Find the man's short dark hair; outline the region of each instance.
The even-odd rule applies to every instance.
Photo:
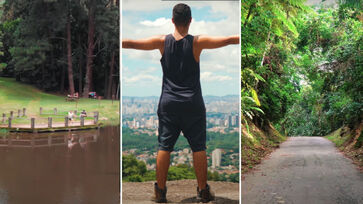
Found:
[[[185,4],[181,3],[176,5],[175,5],[173,9],[173,14],[174,24],[177,26],[187,26],[189,23],[191,19],[191,10],[189,6]]]

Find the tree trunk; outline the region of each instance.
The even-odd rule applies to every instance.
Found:
[[[109,74],[108,74],[110,70],[106,69],[104,69],[104,98],[107,99],[108,95],[108,89],[107,91],[108,85],[108,78]]]
[[[79,54],[78,61],[79,71],[78,75],[79,73],[78,79],[79,77],[78,86],[78,90],[79,96],[82,96],[83,90],[82,91],[83,87],[83,54],[85,53],[83,53],[81,38],[81,34],[78,34],[78,38]]]
[[[79,82],[78,86],[79,86],[78,90],[79,92],[79,96],[83,95],[82,94],[82,90],[83,74],[83,53],[81,50],[79,61]],[[80,44],[80,39],[79,42]]]
[[[269,47],[269,43],[270,35],[271,31],[269,31],[268,34],[266,41],[266,47],[263,53],[263,55],[261,61],[260,66],[263,66],[264,58],[266,54],[267,50],[271,49]],[[270,28],[271,29],[271,25]]]
[[[112,54],[110,65],[110,69],[108,82],[107,93],[107,97],[108,99],[112,98],[112,90],[113,76],[115,60],[115,51],[113,51]]]
[[[45,69],[43,64],[41,67],[42,77],[42,81],[45,81]]]
[[[64,84],[65,78],[65,69],[63,65],[62,66],[61,76],[60,91],[62,93],[64,93],[64,86],[65,82]]]
[[[67,18],[67,49],[68,67],[68,73],[69,89],[70,95],[73,96],[75,91],[74,86],[73,74],[72,59],[72,50],[71,43],[72,45],[71,38],[71,24],[70,13]]]
[[[85,84],[83,93],[83,97],[86,98],[87,98],[89,93],[91,89],[92,79],[92,68],[94,55],[93,54],[95,44],[94,43],[94,33],[95,29],[94,20],[94,1],[92,0],[90,0],[89,9],[88,28],[88,43],[87,54],[86,69]]]

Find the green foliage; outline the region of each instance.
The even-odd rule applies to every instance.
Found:
[[[4,136],[8,134],[8,130],[6,129],[0,129],[0,136]]]
[[[363,146],[363,130],[362,130],[356,142],[355,147],[355,148],[359,148]]]
[[[136,182],[140,182],[144,181],[143,177],[147,171],[145,163],[137,160],[133,155],[130,155],[126,156],[122,156],[122,176],[125,181]]]
[[[144,181],[154,181],[156,178],[156,171],[150,170],[151,171],[147,171],[145,175],[143,177]]]
[[[327,135],[326,138],[332,141],[337,147],[342,148],[345,143],[349,140],[350,140],[350,134],[341,134],[343,130],[343,128],[340,128],[336,130]]]
[[[98,95],[106,95],[107,83],[109,75],[111,57],[115,52],[115,62],[117,62],[119,57],[118,51],[119,47],[119,10],[118,5],[114,5],[113,1],[104,0],[60,1],[52,1],[36,0],[32,1],[18,0],[5,0],[3,7],[2,23],[0,25],[0,61],[5,64],[0,65],[0,76],[13,77],[19,81],[35,85],[42,90],[65,93],[69,89],[67,81],[68,77],[66,70],[68,65],[67,62],[67,34],[66,29],[68,13],[70,12],[71,20],[71,36],[73,77],[76,85],[82,84],[79,86],[75,86],[76,92],[82,93],[82,87],[85,81],[86,49],[88,45],[88,25],[89,5],[91,1],[95,3],[95,34],[89,38],[94,38],[96,43],[94,51],[93,70],[93,80],[91,83],[94,89],[89,91],[96,91]],[[118,66],[115,66],[113,75],[118,72]],[[114,80],[114,84],[118,85],[118,80]]]
[[[148,171],[146,169],[146,165],[143,161],[138,161],[134,155],[129,155],[125,156],[122,156],[122,173],[123,181],[130,182],[135,182],[154,181],[156,178],[156,172],[152,170]],[[169,181],[175,180],[192,179],[196,179],[195,174],[193,168],[185,164],[179,164],[181,165],[173,166],[169,167],[168,176]],[[229,175],[225,174],[220,175],[218,172],[214,172],[208,171],[208,180],[213,181],[220,181],[239,182],[239,174],[233,174]]]
[[[194,172],[193,168],[192,168],[185,164],[181,164],[177,166],[172,166],[169,168],[168,175],[168,180],[175,180],[190,179],[194,179],[196,178]]]
[[[271,1],[251,0],[242,2],[242,24],[241,37],[242,45],[241,49],[242,57],[242,87],[241,100],[242,116],[252,119],[261,126],[264,121],[278,122],[286,113],[289,106],[291,106],[297,95],[297,76],[292,68],[294,68],[291,51],[295,48],[294,42],[299,35],[297,28],[299,21],[297,17],[302,12],[311,12],[304,4],[304,1]],[[248,125],[245,120],[246,126]]]
[[[241,74],[242,83],[241,96],[241,103],[242,119],[245,123],[246,121],[247,120],[243,117],[247,117],[251,119],[252,119],[255,114],[255,112],[259,112],[263,114],[263,111],[259,108],[258,108],[261,104],[256,91],[254,87],[261,81],[264,82],[265,80],[259,75],[255,73],[252,69],[246,68],[247,69],[242,69]]]
[[[221,179],[219,174],[217,173],[219,172],[213,171],[215,172],[208,171],[207,178],[208,180],[213,181],[219,181]]]
[[[131,175],[127,177],[128,178],[124,180],[126,181],[131,182],[143,182],[144,180],[142,176],[140,175],[134,174],[136,175]]]
[[[330,9],[319,9],[316,15],[310,16],[304,16],[304,22],[299,27],[301,34],[297,44],[298,54],[304,56],[304,60],[300,60],[299,65],[301,74],[305,75],[305,80],[307,84],[303,86],[296,101],[282,121],[283,121],[289,135],[325,135],[335,130],[344,125],[352,126],[362,120],[363,106],[363,64],[363,56],[361,51],[363,43],[362,30],[363,23],[354,17],[341,18],[341,6],[338,10]],[[354,12],[354,10],[348,8],[344,8],[345,12]]]
[[[153,151],[157,150],[157,137],[155,136],[149,136],[148,134],[144,133],[139,133],[129,128],[125,128],[125,126],[122,130],[123,139],[122,142],[123,149],[137,149],[140,151],[149,151],[153,150]]]
[[[225,181],[237,183],[239,182],[239,173],[232,174],[228,174],[224,173],[219,175],[220,179],[220,181]]]
[[[344,125],[352,126],[362,120],[363,110],[363,58],[362,54],[363,40],[361,3],[357,1],[339,1],[339,8],[316,8],[315,11],[304,6],[302,1],[277,1],[273,4],[269,1],[250,0],[242,3],[242,35],[242,114],[261,128],[266,121],[270,121],[282,132],[289,135],[325,135]],[[261,76],[264,80],[252,77],[256,75]],[[258,106],[258,110],[251,108]]]
[[[145,133],[141,133],[133,130],[129,128],[124,127],[122,130],[123,140],[123,149],[136,149],[139,151],[148,151],[155,152],[158,147],[157,138],[155,134],[151,136]],[[237,132],[231,133],[223,134],[212,132],[207,132],[207,152],[209,153],[215,149],[220,148],[228,150],[233,150],[233,152],[239,152],[239,137]],[[174,151],[178,151],[185,148],[189,148],[189,144],[185,138],[186,137],[180,136],[175,146],[174,147]]]

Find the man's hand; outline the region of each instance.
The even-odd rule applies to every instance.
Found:
[[[124,39],[122,41],[122,48],[136,49],[143,50],[150,50],[159,49],[160,53],[163,54],[164,48],[165,35],[160,35],[158,36],[154,36],[149,38],[136,40]]]
[[[232,44],[239,44],[239,40],[240,38],[237,34],[236,36],[220,37],[212,37],[200,35],[199,36],[195,36],[193,44],[193,54],[197,62],[199,62],[199,58],[201,53],[203,49],[213,49],[223,47]]]

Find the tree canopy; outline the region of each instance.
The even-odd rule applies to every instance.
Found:
[[[288,135],[325,135],[344,125],[353,125],[362,121],[363,105],[363,65],[362,46],[363,40],[362,33],[363,21],[362,2],[351,0],[339,1],[338,6],[326,7],[322,6],[308,7],[304,5],[304,1],[295,0],[283,1],[250,0],[242,2],[241,50],[242,58],[242,118],[250,120],[262,128],[267,121],[272,122],[280,131]]]
[[[2,7],[2,14],[0,26],[0,52],[0,76],[15,77],[18,81],[33,84],[42,89],[48,91],[74,94],[71,92],[86,92],[95,91],[108,98],[117,93],[118,82],[119,34],[119,2],[114,0],[70,0],[66,1],[54,0],[36,0],[32,1],[18,0],[4,0]]]

